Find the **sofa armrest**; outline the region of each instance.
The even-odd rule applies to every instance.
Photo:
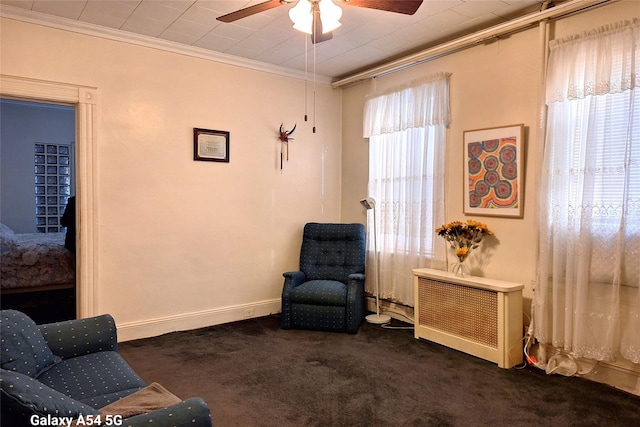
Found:
[[[365,275],[362,273],[354,273],[352,274],[351,274],[347,277],[351,280],[355,280],[364,282],[365,278]]]
[[[347,285],[347,310],[346,329],[347,333],[353,334],[357,333],[358,329],[366,311],[365,306],[365,290],[364,292],[365,274],[360,273],[349,274],[349,281]]]
[[[139,415],[125,419],[122,424],[123,427],[136,427],[143,426],[147,427],[151,426],[158,427],[180,427],[184,426],[195,427],[213,427],[210,410],[206,403],[200,398],[191,398],[163,409],[156,410],[145,414]]]
[[[49,387],[41,382],[22,373],[0,369],[0,402],[1,406],[0,417],[2,426],[22,427],[20,426],[31,427],[35,425],[30,421],[33,416],[42,417],[68,417],[75,418],[80,415],[87,416],[94,416],[101,413],[97,410],[58,391]]]
[[[93,353],[101,351],[117,351],[117,332],[115,322],[112,316],[107,314],[99,316],[83,319],[72,320],[41,325],[39,327],[48,345],[54,354],[64,359]]]
[[[300,271],[292,271],[283,273],[283,277],[285,278],[285,282],[284,287],[288,290],[298,286],[306,281],[306,276],[304,272]]]
[[[282,273],[285,279],[281,299],[281,327],[284,329],[289,329],[292,327],[291,312],[291,300],[290,295],[292,290],[306,281],[306,274],[301,271],[293,271]]]

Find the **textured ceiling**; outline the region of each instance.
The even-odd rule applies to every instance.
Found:
[[[207,0],[0,0],[1,5],[33,11],[35,15],[45,14],[89,24],[160,39],[297,70],[305,70],[305,56],[310,71],[314,55],[316,74],[334,78],[341,77],[404,55],[442,43],[540,10],[542,2],[534,0],[425,0],[416,13],[412,16],[345,5],[344,0],[333,0],[343,9],[342,26],[333,32],[333,39],[313,46],[309,41],[309,37],[293,29],[287,12],[294,4],[287,4],[232,23],[223,23],[216,20],[218,16],[264,1],[231,0],[227,1]]]

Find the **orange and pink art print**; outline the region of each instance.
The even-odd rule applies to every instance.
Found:
[[[470,215],[484,215],[514,217],[522,217],[523,211],[523,143],[522,145],[524,125],[516,125],[506,127],[464,131],[464,180],[465,184],[464,199],[464,213]]]

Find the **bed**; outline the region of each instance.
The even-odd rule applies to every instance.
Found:
[[[0,224],[0,287],[3,294],[73,288],[75,284],[75,255],[64,247],[65,233],[35,233],[17,234],[4,224]]]

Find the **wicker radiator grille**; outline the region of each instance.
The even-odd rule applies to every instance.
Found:
[[[420,277],[418,281],[419,291],[419,324],[428,327],[460,337],[494,348],[498,349],[498,301],[496,292],[441,281],[424,277]]]

